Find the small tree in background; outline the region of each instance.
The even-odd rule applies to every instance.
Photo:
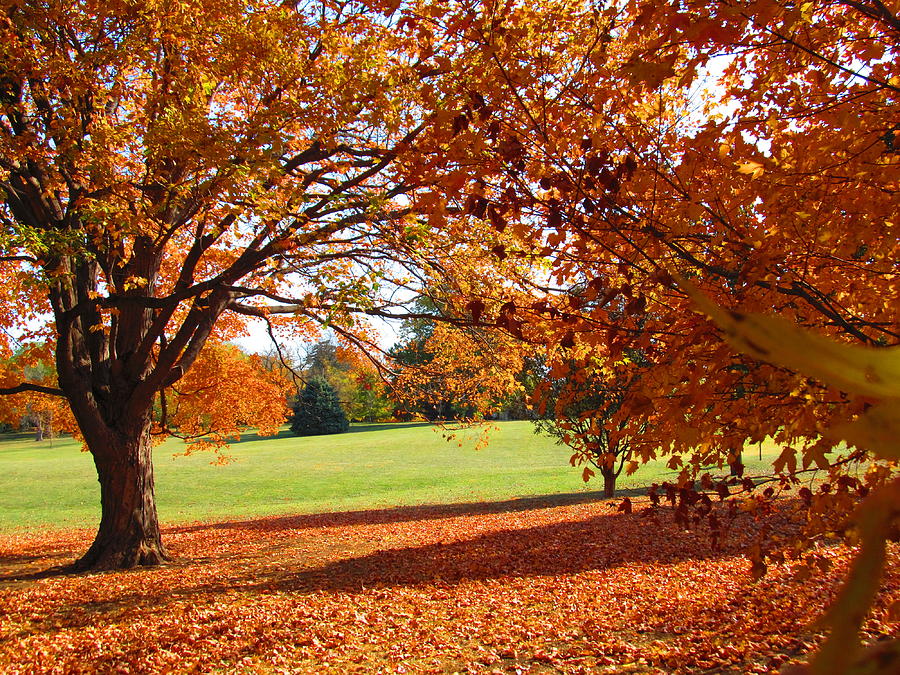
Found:
[[[553,377],[549,368],[544,377],[534,388],[533,401],[538,407],[538,418],[533,421],[536,433],[543,433],[556,438],[557,443],[571,447],[574,452],[570,460],[572,466],[589,464],[598,470],[603,478],[605,497],[614,497],[618,477],[627,466],[627,473],[632,474],[639,464],[632,457],[632,437],[625,431],[628,418],[623,415],[623,401],[634,394],[641,379],[641,369],[647,365],[643,355],[636,351],[631,351],[620,362],[615,372],[602,372],[582,363],[578,368],[579,376]],[[582,477],[587,481],[595,472],[586,466]],[[537,360],[531,367],[538,373],[542,364]]]
[[[323,379],[313,379],[308,382],[295,405],[293,414],[290,420],[290,427],[292,432],[300,436],[305,436],[331,434],[346,432],[349,428],[349,421],[341,406],[334,388]]]
[[[350,403],[351,415],[354,421],[359,421],[367,423],[373,423],[391,420],[396,405],[395,400],[390,396],[385,384],[377,372],[373,369],[367,371],[359,369],[354,378],[356,386]]]
[[[621,407],[623,393],[619,388],[591,383],[592,389],[577,389],[569,382],[564,382],[550,417],[534,419],[535,431],[555,437],[558,443],[570,446],[575,451],[571,459],[572,464],[590,463],[601,473],[604,481],[604,496],[613,497],[615,493],[616,481],[626,463],[631,457],[631,439],[627,436],[617,435],[620,425],[613,422],[614,415]],[[594,472],[586,468],[584,476],[586,481]]]

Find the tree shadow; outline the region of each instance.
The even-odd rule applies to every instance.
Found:
[[[225,521],[164,527],[162,536],[221,530],[267,533],[337,527],[392,524],[448,519],[459,517],[519,512],[577,504],[608,501],[611,512],[624,497],[637,497],[645,494],[645,489],[627,489],[618,491],[616,497],[610,500],[599,491],[563,493],[512,498],[506,500],[390,507],[381,509],[306,514],[235,521]],[[73,570],[71,562],[45,567],[48,560],[70,561],[84,551],[71,550],[66,552],[4,555],[0,552],[0,583],[32,581],[44,578],[83,573]],[[203,563],[205,559],[193,557],[178,561],[181,564]],[[209,560],[221,558],[215,555]]]
[[[389,508],[270,517],[250,520],[194,524],[164,528],[164,533],[186,533],[217,529],[236,529],[258,531],[294,530],[374,524],[385,524],[445,519],[456,517],[515,512],[610,500],[611,506],[616,506],[625,497],[633,498],[646,495],[646,488],[620,489],[613,498],[607,498],[599,491],[563,493],[518,497],[505,500],[389,507]]]
[[[0,585],[5,586],[19,582],[25,582],[60,576],[65,576],[73,573],[70,562],[73,554],[69,552],[61,553],[29,554],[0,555]],[[58,564],[46,567],[47,561],[61,561]]]
[[[14,431],[0,432],[0,441],[6,442],[7,441],[34,441],[35,433],[32,431],[28,432]]]
[[[256,589],[310,593],[322,591],[351,592],[374,587],[412,586],[431,583],[447,585],[512,577],[538,577],[568,575],[612,568],[631,563],[671,565],[688,560],[707,560],[735,556],[737,546],[731,545],[727,550],[713,551],[705,533],[679,531],[668,522],[644,523],[638,515],[619,516],[595,516],[582,521],[557,523],[522,529],[502,530],[459,541],[376,551],[365,555],[338,560],[316,568],[261,579]]]
[[[345,434],[353,434],[396,430],[401,429],[420,427],[426,427],[437,426],[429,422],[410,422],[408,423],[398,423],[368,424],[364,423],[358,424],[352,424]],[[260,435],[258,432],[249,430],[242,432],[240,438],[236,440],[230,440],[227,445],[231,446],[238,445],[249,442],[254,442],[281,439],[290,439],[311,438],[294,435],[289,429],[281,429],[277,434],[271,435]]]
[[[239,439],[229,439],[226,446],[240,445],[249,442],[255,442],[281,439],[296,438],[289,429],[280,429],[277,434],[266,435],[262,435],[256,431],[246,430],[241,432]]]
[[[320,564],[288,540],[280,540],[260,550],[223,557],[180,559],[166,566],[189,570],[196,565],[231,563],[214,577],[187,573],[163,588],[149,588],[117,595],[114,600],[77,600],[47,619],[63,621],[67,626],[88,625],[101,615],[118,611],[123,607],[142,607],[152,612],[162,611],[173,602],[213,597],[237,591],[243,594],[282,592],[305,594],[324,592],[358,592],[367,589],[431,585],[445,587],[476,581],[564,576],[593,571],[604,571],[635,563],[671,565],[690,560],[711,560],[735,556],[737,544],[724,551],[713,551],[704,532],[682,532],[664,517],[652,524],[637,514],[626,515],[592,516],[585,519],[495,531],[464,539],[397,548],[380,549]],[[69,574],[65,568],[58,568],[3,581],[24,581]],[[89,612],[80,617],[69,614],[74,606]],[[140,569],[107,574],[140,574]],[[358,543],[372,547],[379,544],[361,539]]]
[[[380,424],[376,423],[356,423],[352,424],[346,433],[359,433],[388,431],[401,429],[427,427],[434,427],[438,424],[430,422],[401,422],[397,423],[384,423]]]

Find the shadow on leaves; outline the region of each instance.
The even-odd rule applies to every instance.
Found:
[[[486,502],[466,502],[430,505],[402,506],[380,509],[309,514],[293,516],[273,517],[242,521],[228,521],[187,525],[166,528],[164,533],[187,533],[215,529],[263,531],[295,530],[373,524],[384,524],[433,520],[467,516],[527,511],[536,509],[601,501],[607,500],[601,491],[591,491],[512,498],[507,500]],[[613,506],[626,496],[632,498],[646,494],[646,489],[619,490],[615,499],[610,502]]]
[[[687,560],[711,559],[733,555],[735,551],[712,552],[706,533],[679,531],[668,522],[642,523],[638,516],[599,516],[576,522],[565,522],[520,529],[502,530],[463,540],[396,549],[379,550],[365,555],[338,560],[319,567],[271,579],[260,584],[259,589],[306,592],[327,591],[352,591],[381,586],[409,586],[433,583],[452,585],[468,581],[520,577],[558,576],[611,568],[631,563],[646,564],[673,564]]]

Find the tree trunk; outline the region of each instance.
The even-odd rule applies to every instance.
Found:
[[[97,449],[89,442],[101,488],[101,521],[94,541],[87,553],[73,565],[76,571],[121,569],[144,565],[157,565],[170,559],[162,543],[156,509],[149,423],[149,419],[145,423],[132,426],[123,434],[109,433],[103,447]]]
[[[601,475],[603,476],[604,484],[604,493],[605,497],[610,498],[614,496],[617,476],[614,470],[609,468],[601,468]]]
[[[735,452],[734,459],[729,462],[730,474],[733,476],[742,477],[744,472],[744,465],[742,461],[742,452],[739,450]]]

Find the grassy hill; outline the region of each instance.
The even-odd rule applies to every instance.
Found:
[[[502,422],[491,433],[486,448],[475,449],[481,430],[462,430],[449,442],[435,427],[425,424],[356,425],[347,434],[298,438],[285,429],[276,437],[260,437],[250,432],[223,452],[231,460],[222,466],[214,463],[218,457],[205,451],[183,457],[184,445],[173,438],[155,449],[156,487],[161,521],[166,524],[283,514],[354,510],[405,505],[505,500],[510,498],[598,492],[603,486],[596,480],[583,484],[580,470],[568,466],[569,451],[548,437],[535,435],[529,422]],[[80,444],[68,438],[35,443],[30,435],[8,434],[0,437],[0,530],[94,526],[99,521],[99,490],[90,455],[80,451]],[[618,487],[629,490],[674,476],[660,461],[643,466],[633,477],[621,476]],[[755,448],[745,460],[752,471],[757,452]],[[763,458],[771,461],[772,450],[767,448]]]

